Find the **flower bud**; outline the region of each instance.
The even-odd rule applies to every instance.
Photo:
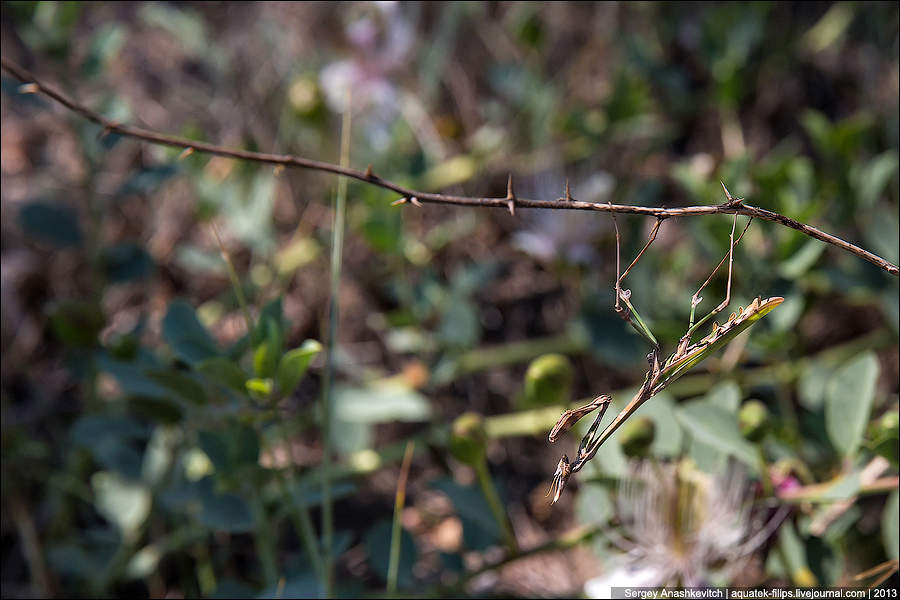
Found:
[[[758,400],[749,400],[742,405],[739,412],[739,425],[741,434],[748,440],[752,442],[758,442],[762,440],[768,430],[769,422],[769,412],[765,404]]]
[[[485,459],[487,438],[482,416],[473,412],[468,412],[461,415],[453,422],[449,446],[451,454],[458,460],[473,467]]]
[[[568,358],[559,354],[545,354],[533,360],[530,364],[525,374],[524,397],[524,406],[528,408],[534,408],[555,405],[563,405],[569,402],[573,377],[573,369]]]

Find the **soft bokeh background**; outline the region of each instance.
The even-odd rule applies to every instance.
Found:
[[[598,594],[614,584],[859,585],[852,577],[897,556],[898,280],[860,259],[773,223],[755,222],[736,251],[732,308],[760,295],[787,298],[772,314],[644,407],[636,426],[617,435],[550,508],[545,493],[560,453],[575,454],[576,433],[550,446],[545,435],[566,403],[611,392],[620,408],[644,375],[646,347],[612,312],[615,249],[610,217],[588,213],[391,205],[397,196],[353,182],[349,185],[333,409],[337,594],[383,592],[391,540],[402,540],[397,580],[400,592],[534,596]],[[502,197],[509,172],[524,198],[559,198],[568,179],[578,200],[674,207],[722,202],[721,180],[749,202],[807,222],[898,262],[898,12],[897,3],[108,3],[6,2],[2,4],[2,55],[31,69],[110,118],[229,146],[296,154],[337,163],[348,87],[352,106],[351,164],[416,189]],[[24,94],[4,72],[2,86],[2,595],[305,596],[322,593],[311,556],[321,529],[320,411],[326,331],[335,177],[192,154],[113,137],[40,97]],[[726,251],[729,217],[669,220],[625,286],[668,352],[686,328],[691,295]],[[409,440],[416,441],[399,539],[390,532],[401,458]],[[521,548],[546,550],[472,576],[507,555],[506,520],[491,509],[494,489]],[[653,222],[620,215],[624,256],[634,256]],[[451,423],[466,411],[483,417],[483,437],[449,438]],[[725,294],[721,274],[704,293],[707,311]],[[237,285],[230,280],[222,249],[234,265]]]

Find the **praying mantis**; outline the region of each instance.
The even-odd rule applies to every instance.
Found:
[[[615,312],[635,329],[652,347],[647,357],[649,366],[642,385],[629,403],[601,433],[597,432],[612,398],[608,395],[601,395],[582,407],[565,411],[550,432],[548,438],[551,444],[580,419],[598,409],[597,417],[582,440],[574,460],[570,463],[565,453],[559,461],[548,495],[553,495],[551,504],[557,502],[571,475],[578,471],[595,456],[602,444],[643,404],[697,364],[729,342],[784,301],[784,297],[756,298],[746,308],[740,307],[737,313],[732,313],[724,325],[713,324],[712,332],[697,343],[691,343],[696,330],[730,304],[734,248],[752,223],[752,216],[735,241],[737,214],[733,218],[728,251],[709,276],[691,298],[690,322],[686,333],[680,338],[675,352],[663,360],[660,345],[631,302],[631,290],[621,288],[622,282],[656,238],[662,219],[657,219],[644,246],[624,272],[620,272],[620,237],[614,213],[611,212],[616,232],[616,257]],[[696,309],[702,300],[701,293],[727,258],[728,274],[725,299],[709,313],[695,322]],[[722,182],[728,206],[740,204],[743,198],[733,198]]]

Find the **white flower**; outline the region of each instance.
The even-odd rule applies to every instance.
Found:
[[[742,470],[733,467],[717,478],[698,470],[688,461],[666,464],[648,460],[631,465],[632,476],[619,486],[616,505],[621,524],[619,537],[610,541],[623,552],[615,561],[617,567],[585,584],[585,593],[594,597],[601,597],[609,592],[609,588],[624,585],[657,587],[667,585],[697,586],[708,585],[716,575],[731,579],[749,557],[778,527],[789,510],[784,506],[766,523],[751,511],[752,496]]]
[[[413,42],[412,28],[400,11],[399,4],[392,2],[378,2],[370,5],[375,8],[348,25],[345,34],[352,49],[352,57],[333,62],[324,67],[320,74],[320,83],[326,102],[331,109],[338,113],[344,113],[349,92],[355,113],[361,113],[364,126],[379,147],[390,141],[386,138],[388,126],[398,113],[399,93],[391,77],[406,66],[408,54]]]

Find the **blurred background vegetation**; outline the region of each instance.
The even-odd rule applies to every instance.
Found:
[[[578,432],[551,446],[545,436],[567,403],[609,392],[620,409],[643,377],[647,347],[613,312],[614,240],[610,217],[579,212],[390,206],[396,195],[350,182],[332,393],[335,594],[348,596],[380,592],[536,596],[597,595],[615,584],[862,585],[852,577],[898,556],[898,280],[854,256],[772,223],[754,222],[736,251],[732,308],[758,296],[785,296],[785,304],[640,410],[550,508],[545,493],[561,452],[574,452]],[[720,179],[747,202],[810,223],[898,263],[898,12],[897,3],[2,3],[2,53],[113,119],[230,146],[337,161],[347,88],[352,99],[351,164],[415,189],[503,197],[509,172],[523,198],[557,199],[568,179],[578,200],[672,207],[723,202]],[[2,596],[103,595],[236,597],[322,595],[321,424],[335,177],[180,152],[110,135],[39,96],[19,93],[19,83],[3,74],[2,99]],[[726,251],[730,217],[666,220],[656,243],[626,281],[636,305],[668,352],[687,328],[691,295]],[[620,215],[624,257],[641,248],[652,220]],[[404,449],[412,448],[404,508],[394,511]],[[707,311],[725,294],[722,273],[705,291]]]

